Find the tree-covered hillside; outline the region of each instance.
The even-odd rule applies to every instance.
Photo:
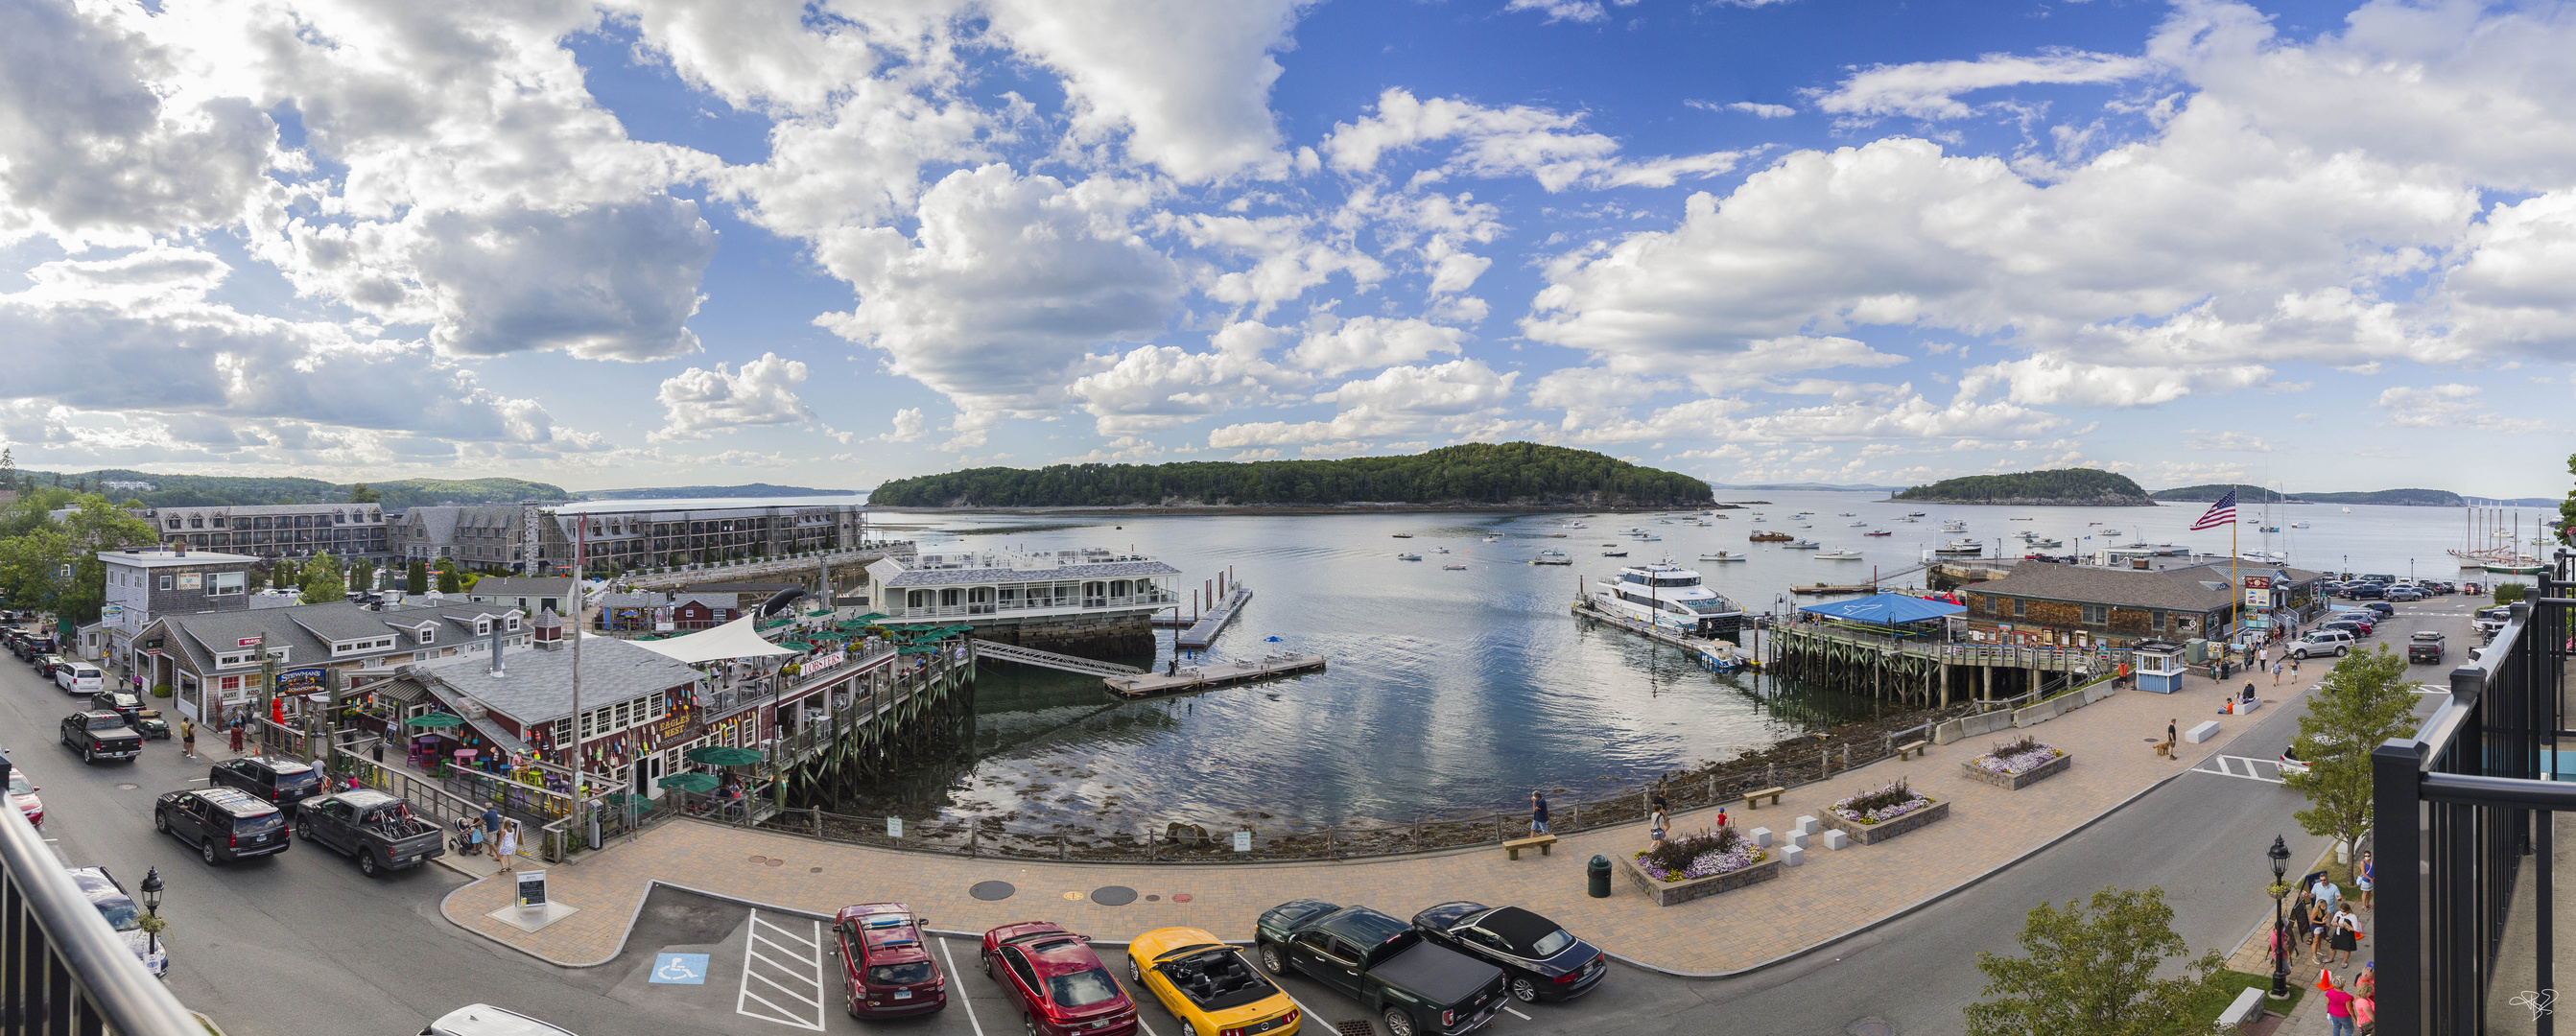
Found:
[[[2250,485],[2202,484],[2155,491],[2150,495],[2159,500],[2190,502],[2214,502],[2229,491],[2234,490],[2240,503],[2282,503],[2294,498],[2288,495]]]
[[[2468,502],[2458,495],[2447,491],[2424,489],[2394,489],[2381,491],[2283,494],[2250,486],[2232,486],[2225,484],[2206,484],[2155,491],[2152,495],[2160,500],[2205,502],[2214,501],[2231,488],[2237,490],[2239,503],[2264,503],[2365,504],[2464,507]]]
[[[1463,444],[1414,455],[1315,461],[1199,462],[1152,465],[1058,465],[1040,469],[984,468],[888,481],[872,491],[871,504],[896,507],[1118,506],[1136,504],[1265,505],[1327,505],[1362,502],[1420,504],[1634,506],[1706,505],[1713,497],[1708,483],[1688,475],[1639,466],[1594,452],[1517,442],[1500,444]]]
[[[1955,478],[1913,488],[1893,495],[1891,499],[1905,501],[1983,504],[2031,504],[2105,506],[2154,506],[2156,501],[2130,478],[2102,470],[2077,468]]]
[[[380,494],[380,502],[387,510],[402,510],[416,505],[446,503],[469,504],[506,503],[528,500],[558,501],[569,498],[565,490],[553,485],[512,478],[449,479],[408,479],[377,483],[337,484],[309,478],[159,474],[120,468],[75,473],[23,472],[20,480],[37,488],[61,487],[81,492],[101,492],[117,503],[135,499],[148,507],[229,506],[349,502],[359,484]],[[106,488],[108,482],[151,484],[154,489]]]

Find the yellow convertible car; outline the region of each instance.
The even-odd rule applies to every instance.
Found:
[[[1135,984],[1151,992],[1181,1023],[1183,1036],[1290,1036],[1300,1030],[1300,1013],[1286,994],[1249,964],[1236,949],[1203,930],[1176,927],[1150,931],[1136,937],[1129,945],[1130,976]]]

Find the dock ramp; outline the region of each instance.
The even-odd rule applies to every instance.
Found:
[[[977,638],[974,648],[980,658],[1011,662],[1107,678],[1143,675],[1145,671],[1134,667],[1070,655],[1034,649]]]

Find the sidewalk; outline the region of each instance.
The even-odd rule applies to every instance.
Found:
[[[1231,939],[1249,938],[1259,913],[1289,898],[1312,897],[1404,913],[1435,902],[1459,899],[1526,906],[1563,924],[1614,954],[1663,970],[1702,975],[1757,967],[1880,923],[1969,883],[2080,828],[2154,786],[2207,760],[2227,738],[2297,700],[2323,671],[2317,667],[2299,686],[2263,687],[2266,711],[2239,717],[2212,714],[2222,696],[2210,681],[2196,678],[2177,696],[2128,690],[2026,731],[2073,754],[2072,769],[2017,793],[1964,778],[1959,764],[2009,736],[2003,732],[1930,748],[1922,759],[1884,761],[1788,792],[1779,806],[1729,813],[1738,826],[1784,830],[1833,801],[1905,776],[1914,788],[1953,805],[1949,818],[1880,845],[1831,852],[1814,839],[1804,865],[1763,883],[1673,908],[1656,908],[1621,870],[1607,900],[1586,896],[1585,862],[1594,854],[1631,854],[1647,845],[1643,823],[1564,836],[1551,856],[1508,861],[1498,846],[1358,861],[1235,865],[1067,864],[898,852],[686,821],[664,823],[549,875],[549,899],[581,911],[532,934],[483,915],[511,901],[506,882],[484,880],[459,888],[441,907],[451,923],[542,958],[570,966],[601,963],[617,955],[633,913],[656,880],[712,894],[821,914],[861,901],[906,901],[941,929],[978,931],[1012,921],[1046,917],[1108,942],[1172,924],[1199,927]],[[2179,762],[2152,753],[2170,717],[2186,728],[2215,717],[2224,733],[2211,743],[2178,745]],[[1014,887],[1007,899],[978,899],[969,888],[998,880]],[[1683,833],[1715,820],[1702,810],[1674,818]],[[1101,905],[1095,892],[1125,905]]]

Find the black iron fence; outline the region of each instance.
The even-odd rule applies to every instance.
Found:
[[[166,988],[145,970],[133,949],[126,945],[77,887],[32,825],[14,808],[0,807],[0,1036],[202,1036],[206,1032]],[[0,786],[6,783],[10,764],[0,759]]]
[[[2532,599],[2521,605],[2476,662],[2453,671],[2450,696],[2411,738],[2393,739],[2373,752],[2377,909],[2378,1032],[2390,1036],[2470,1036],[2492,1032],[2554,1033],[2557,966],[2554,921],[2555,814],[2576,809],[2576,783],[2560,779],[2576,741],[2566,713],[2571,555],[2562,550]]]

